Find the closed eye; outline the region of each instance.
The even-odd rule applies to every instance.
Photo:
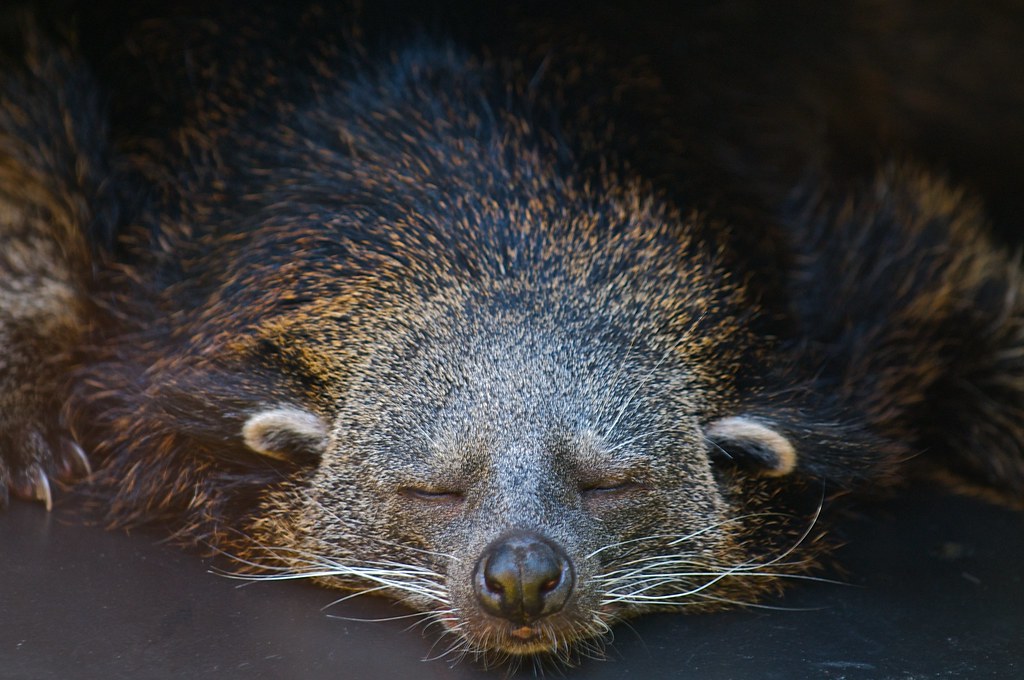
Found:
[[[449,504],[462,502],[464,499],[464,494],[461,490],[443,488],[407,486],[399,489],[399,494],[409,499],[424,502],[440,504]]]
[[[580,493],[585,496],[594,498],[606,496],[614,496],[623,495],[644,489],[643,485],[630,479],[610,479],[606,480],[596,480],[592,482],[587,482],[580,485]]]

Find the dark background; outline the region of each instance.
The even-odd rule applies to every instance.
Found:
[[[444,651],[444,643],[403,621],[359,622],[331,617],[386,618],[409,612],[371,596],[325,608],[341,594],[300,582],[240,584],[210,571],[209,562],[160,543],[159,535],[129,535],[76,525],[73,506],[49,514],[38,504],[16,503],[0,516],[0,677],[38,680],[88,678],[298,678],[498,678],[507,674],[466,660],[452,668],[446,660],[423,661]],[[617,627],[608,660],[585,662],[579,669],[544,671],[553,678],[825,678],[829,679],[1024,678],[1024,514],[929,490],[914,490],[875,505],[842,526],[847,544],[839,555],[847,573],[828,575],[849,584],[797,583],[785,597],[764,604],[780,609],[749,609],[718,614],[649,616]]]
[[[39,504],[14,503],[0,518],[0,679],[151,678],[502,678],[467,659],[452,669],[446,659],[423,662],[446,648],[403,620],[368,624],[331,617],[385,618],[408,613],[386,601],[364,598],[325,608],[340,595],[299,582],[247,585],[210,573],[210,563],[160,543],[160,534],[127,535],[79,525],[72,506],[47,514]],[[1023,678],[1024,669],[1024,514],[921,489],[866,507],[865,514],[840,526],[848,543],[837,556],[847,571],[829,575],[850,585],[802,583],[767,608],[697,616],[650,616],[617,627],[608,660],[588,662],[578,669],[545,671],[552,678],[826,678],[830,679]],[[838,87],[819,96],[824,110],[846,122],[836,130],[857,142],[880,139],[937,165],[985,196],[998,233],[1019,247],[1024,126],[1020,21],[1020,2],[989,3],[909,2],[898,6],[938,8],[935,12],[876,17],[892,22],[891,41],[863,48],[876,68],[857,80],[876,89]],[[636,12],[631,2],[608,22],[618,39],[630,36],[677,65],[681,76],[723,83],[727,96],[707,99],[712,113],[725,104],[765,101],[764,86],[782,100],[789,82],[831,85],[831,67],[849,56],[816,14],[844,26],[848,17],[829,3],[728,3],[734,14],[721,20],[739,27],[733,39],[714,42],[720,14],[704,12],[712,3],[690,3],[692,16],[673,15],[677,3],[650,3],[651,13]],[[10,7],[31,4],[63,7],[77,3],[6,3],[0,10],[0,27],[9,28]],[[785,75],[765,83],[740,77],[752,62],[759,72]],[[716,65],[711,75],[688,64]],[[645,18],[641,27],[626,25],[637,16]],[[567,8],[558,19],[580,18]],[[785,46],[776,54],[761,42]]]

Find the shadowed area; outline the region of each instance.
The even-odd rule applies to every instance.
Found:
[[[69,524],[70,506],[48,515],[39,505],[16,503],[0,517],[0,543],[6,547],[0,566],[0,675],[6,678],[305,678],[470,678],[503,677],[467,661],[451,669],[445,661],[422,661],[446,649],[431,636],[406,631],[410,620],[365,623],[330,617],[382,619],[410,613],[383,600],[365,597],[328,607],[341,594],[298,583],[239,584],[208,572],[209,563],[160,544],[154,535],[126,535]],[[579,669],[546,673],[550,677],[620,678],[627,677],[718,678],[1018,678],[1024,670],[1024,574],[1024,519],[1018,514],[967,499],[916,490],[872,509],[871,514],[847,523],[843,537],[850,541],[839,556],[848,570],[847,586],[805,583],[770,605],[807,611],[752,610],[693,616],[649,616],[617,629],[609,660],[587,662]],[[518,676],[532,677],[533,668],[524,668]]]

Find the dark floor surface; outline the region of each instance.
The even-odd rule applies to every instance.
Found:
[[[158,543],[154,536],[116,533],[73,525],[35,505],[16,503],[0,517],[0,678],[37,680],[91,678],[263,678],[315,680],[322,678],[499,678],[505,674],[466,661],[452,668],[445,660],[423,661],[442,652],[445,646],[402,621],[358,622],[331,617],[381,618],[406,613],[382,600],[368,598],[324,608],[339,595],[301,582],[245,585],[212,573],[204,560]],[[877,505],[870,514],[845,525],[850,544],[841,551],[849,585],[801,584],[773,604],[789,610],[746,610],[719,614],[650,616],[617,628],[609,659],[546,675],[567,678],[826,679],[1024,678],[1024,515],[933,492],[918,492]]]

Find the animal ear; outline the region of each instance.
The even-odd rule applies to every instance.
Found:
[[[245,443],[251,450],[275,459],[292,462],[313,456],[320,457],[327,449],[327,426],[320,417],[309,411],[289,406],[278,406],[254,414],[247,419],[242,428],[242,436]]]
[[[759,469],[769,476],[784,476],[794,471],[797,464],[796,450],[792,442],[785,436],[763,421],[746,416],[736,416],[720,419],[710,424],[705,431],[705,435],[711,443],[738,464]]]

